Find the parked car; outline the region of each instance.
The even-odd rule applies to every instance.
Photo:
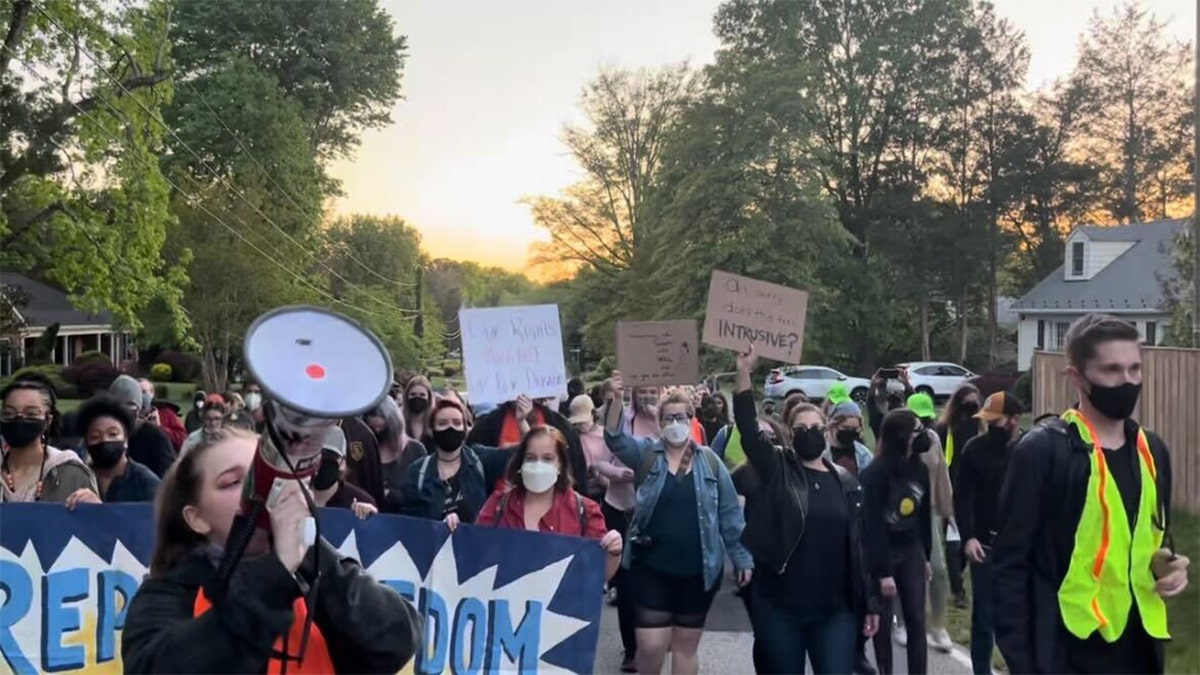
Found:
[[[957,364],[941,362],[913,362],[906,364],[899,364],[899,367],[908,369],[909,381],[914,390],[919,393],[926,393],[938,400],[947,399],[961,386],[977,375]]]
[[[861,404],[865,402],[870,384],[869,380],[855,377],[850,377],[832,368],[817,366],[802,365],[773,369],[767,376],[764,387],[766,397],[782,401],[788,396],[794,393],[801,393],[811,401],[822,401],[826,397],[831,386],[839,381],[845,384],[852,399]]]

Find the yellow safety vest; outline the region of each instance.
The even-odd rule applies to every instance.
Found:
[[[1097,630],[1106,642],[1115,642],[1124,632],[1132,604],[1136,600],[1143,626],[1150,637],[1169,639],[1165,604],[1155,590],[1155,580],[1151,568],[1152,558],[1161,545],[1163,533],[1152,521],[1158,507],[1157,472],[1144,430],[1138,429],[1137,451],[1141,466],[1141,489],[1138,514],[1132,533],[1118,486],[1109,472],[1104,454],[1091,423],[1077,410],[1072,409],[1062,413],[1062,420],[1075,427],[1084,442],[1092,445],[1090,472],[1083,511],[1075,533],[1074,548],[1067,573],[1058,591],[1060,611],[1065,626],[1076,638],[1085,639]]]
[[[946,463],[948,467],[951,465],[954,458],[955,450],[954,437],[952,432],[948,428],[947,433],[947,439],[945,451],[946,459]]]

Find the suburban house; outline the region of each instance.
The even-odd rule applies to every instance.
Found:
[[[1061,351],[1070,322],[1087,313],[1099,311],[1117,315],[1135,324],[1146,345],[1158,345],[1163,338],[1169,317],[1164,308],[1163,282],[1175,275],[1171,254],[1176,237],[1187,230],[1189,219],[1176,219],[1112,227],[1078,226],[1066,240],[1064,263],[1016,302],[1014,308],[1019,314],[1018,337],[1018,368],[1022,371],[1029,370],[1035,350]]]
[[[25,353],[50,325],[59,324],[59,330],[52,358],[54,363],[66,366],[84,352],[97,350],[109,355],[118,368],[131,343],[130,337],[114,327],[112,318],[108,313],[91,314],[77,309],[63,291],[16,273],[0,272],[0,292],[7,292],[10,288],[22,293],[27,302],[22,306],[14,307],[17,320],[21,325],[13,334],[0,336],[0,376],[11,374],[17,364],[25,362]]]

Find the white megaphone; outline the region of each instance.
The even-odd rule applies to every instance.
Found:
[[[259,527],[270,527],[266,508],[287,481],[298,480],[305,482],[317,471],[326,431],[341,418],[357,415],[374,408],[389,392],[393,376],[389,354],[378,338],[355,321],[325,309],[308,306],[288,306],[272,310],[255,319],[244,338],[244,361],[248,372],[264,391],[264,432],[243,492],[243,515],[253,514]]]

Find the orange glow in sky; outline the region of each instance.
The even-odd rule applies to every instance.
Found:
[[[382,0],[400,33],[408,36],[409,50],[402,81],[404,99],[396,103],[391,126],[365,133],[355,157],[333,165],[332,174],[343,181],[346,196],[334,203],[334,213],[398,214],[419,229],[429,254],[526,271],[530,245],[542,237],[520,197],[555,193],[579,179],[581,174],[558,139],[564,122],[580,122],[577,106],[582,88],[605,66],[628,68],[653,67],[685,61],[697,66],[710,63],[717,44],[710,25],[718,0],[514,0],[488,1]],[[1119,4],[1114,0],[995,0],[997,12],[1025,32],[1032,57],[1027,84],[1033,88],[1067,75],[1073,66],[1078,38],[1095,9],[1108,14]],[[1162,19],[1170,19],[1169,33],[1180,40],[1192,40],[1196,24],[1196,4],[1182,0],[1143,0],[1141,4]]]

